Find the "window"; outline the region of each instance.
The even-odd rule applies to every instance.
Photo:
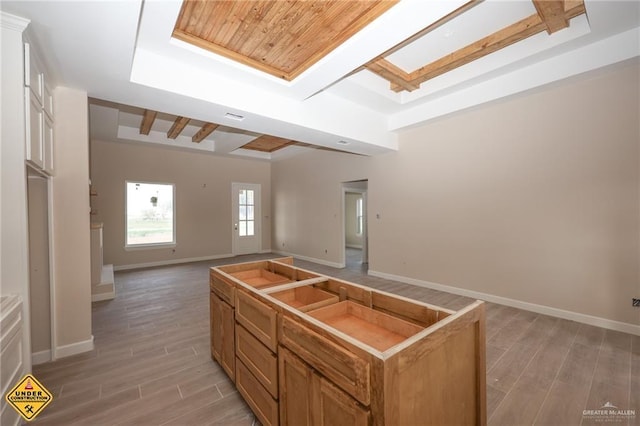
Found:
[[[363,198],[361,197],[356,200],[356,234],[358,235],[362,235],[363,231]]]
[[[242,189],[239,192],[239,236],[253,236],[255,232],[254,229],[255,220],[254,215],[254,190]]]
[[[126,247],[145,246],[175,244],[175,217],[174,184],[145,183],[137,182],[126,182]]]

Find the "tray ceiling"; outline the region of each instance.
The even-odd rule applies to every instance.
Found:
[[[442,116],[521,93],[604,67],[640,58],[640,2],[609,0],[521,0],[283,1],[237,1],[131,0],[124,2],[2,0],[1,11],[30,19],[29,38],[44,55],[56,83],[86,91],[89,97],[117,104],[117,108],[92,104],[92,133],[101,127],[105,138],[142,142],[156,142],[182,149],[196,149],[222,155],[246,155],[256,158],[274,159],[320,146],[369,156],[397,150],[401,131]],[[184,41],[181,31],[207,43],[208,38],[221,45],[212,49]],[[340,28],[333,26],[344,16],[343,5],[357,6]],[[121,109],[122,104],[135,107],[136,112]]]

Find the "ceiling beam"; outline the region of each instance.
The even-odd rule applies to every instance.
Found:
[[[418,89],[420,85],[413,84],[409,82],[410,78],[409,74],[400,68],[383,58],[371,62],[366,65],[365,68],[372,72],[389,81],[393,86],[399,86],[403,90],[412,91]]]
[[[418,69],[410,74],[410,82],[418,85],[426,81],[485,56],[519,41],[523,40],[546,29],[545,25],[541,18],[535,14],[502,29],[469,45]],[[393,90],[397,92],[403,90],[397,87]]]
[[[566,17],[565,14],[564,0],[532,0],[538,14],[546,26],[547,32],[550,34],[565,28],[569,26],[569,22]]]
[[[192,137],[192,142],[199,143],[213,132],[219,125],[217,124],[209,123],[205,123],[201,129]]]
[[[148,135],[156,117],[157,113],[156,111],[149,110],[145,110],[144,113],[143,118],[141,122],[140,129],[140,134],[147,135]]]
[[[189,123],[190,119],[186,117],[177,117],[174,123],[170,129],[167,134],[167,138],[172,139],[176,139],[177,136],[181,133],[188,123]]]

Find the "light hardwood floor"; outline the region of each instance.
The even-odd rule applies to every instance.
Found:
[[[208,267],[217,265],[275,257],[271,255],[253,255],[220,260],[121,272],[116,273],[117,299],[93,304],[94,351],[34,367],[34,374],[54,395],[54,400],[33,423],[40,425],[204,425],[208,424],[247,425],[257,424],[250,411],[220,368],[210,358],[209,337]],[[614,424],[640,425],[640,337],[537,314],[509,307],[487,303],[487,394],[489,425],[573,425],[602,423],[602,419],[583,416],[583,410],[597,410],[608,402],[621,409],[636,410],[636,416]],[[458,309],[471,302],[468,298],[368,276],[365,268],[356,263],[345,269],[336,269],[296,259],[295,264],[301,267],[449,308]]]

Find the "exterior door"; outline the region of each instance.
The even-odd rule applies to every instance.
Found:
[[[260,213],[261,188],[261,184],[232,183],[233,229],[233,233],[232,250],[234,255],[258,253],[262,250],[261,245],[262,241],[261,232],[261,211]]]

